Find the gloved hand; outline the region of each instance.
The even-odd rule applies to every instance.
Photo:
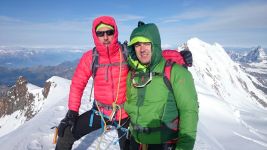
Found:
[[[182,56],[184,60],[186,66],[191,67],[193,62],[192,54],[191,51],[187,50],[182,50],[184,51],[180,51],[180,53]]]
[[[78,117],[78,112],[72,111],[73,110],[68,110],[68,111],[64,119],[63,118],[58,126],[58,135],[59,137],[63,137],[64,136],[64,132],[66,128],[66,127],[70,126],[71,132],[75,131],[74,130],[75,125]]]

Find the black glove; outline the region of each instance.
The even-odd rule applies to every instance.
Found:
[[[78,117],[78,112],[72,111],[73,110],[68,110],[68,111],[64,119],[63,118],[58,126],[58,135],[59,137],[63,137],[64,136],[64,132],[66,128],[66,127],[70,126],[71,132],[75,131],[74,130],[74,126],[75,128],[76,121]]]
[[[184,51],[180,51],[180,53],[182,56],[186,66],[189,67],[191,67],[193,62],[192,54],[191,51],[187,50],[182,50]]]

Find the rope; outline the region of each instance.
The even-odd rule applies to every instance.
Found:
[[[100,148],[100,144],[103,138],[103,136],[107,129],[107,126],[103,116],[103,113],[101,113],[100,109],[97,103],[97,101],[95,101],[97,108],[99,112],[99,114],[104,124],[103,130],[103,134],[102,132],[100,139],[100,142],[98,143],[97,150],[101,150],[98,148]]]
[[[117,89],[116,98],[114,102],[112,104],[112,108],[113,108],[112,112],[110,116],[110,121],[112,120],[115,114],[116,110],[116,108],[120,108],[117,110],[120,110],[119,123],[119,127],[121,122],[121,117],[122,113],[121,108],[118,104],[117,106],[118,97],[120,88],[121,77],[122,69],[122,59],[121,52],[122,54],[121,49],[120,47],[119,52],[120,56],[120,60],[119,63],[120,61],[119,73],[119,77]]]
[[[89,102],[91,102],[92,94],[94,87],[94,80],[95,82],[94,78],[93,81],[91,89],[89,98]],[[106,123],[103,117],[102,113],[100,113],[99,113],[101,117],[102,121],[103,119],[104,127],[104,133],[106,128]],[[96,104],[98,111],[100,112],[99,105],[98,107],[97,101],[94,101]],[[100,144],[98,144],[97,149],[98,150],[99,150],[100,146]],[[100,140],[101,141],[102,141],[103,135],[102,133]]]
[[[120,112],[119,122],[119,126],[120,126],[122,113],[121,108],[120,106],[116,104],[118,100],[118,98],[120,87],[121,78],[122,66],[121,50],[122,49],[119,49],[120,59],[119,75],[119,79],[117,89],[116,98],[114,102],[112,104],[112,112],[110,116],[109,117],[110,122],[113,118],[115,114],[117,106],[119,108]],[[101,141],[102,141],[103,137],[103,136],[107,130],[107,126],[102,113],[101,112],[99,107],[97,103],[97,101],[95,101],[96,103],[97,108],[100,113],[99,113],[101,118],[103,121],[104,125],[104,129],[103,133],[102,133],[100,138],[100,142],[98,143],[97,150],[99,150]]]
[[[104,129],[103,133],[101,135],[99,144],[97,146],[97,150],[99,150],[100,146],[100,142],[102,141],[103,135],[106,129],[106,125],[107,126],[102,113],[99,113],[100,116],[102,121],[103,121],[104,125],[103,129],[104,127]],[[91,97],[94,85],[94,81],[95,81],[93,78],[93,83],[90,93],[90,98],[89,96],[90,100],[91,102]],[[98,111],[101,112],[99,107],[97,101],[94,101],[96,105]]]
[[[105,149],[108,149],[109,148],[111,144],[115,144],[114,145],[119,142],[119,141],[123,136],[127,136],[128,138],[128,129],[124,128],[123,126],[128,122],[129,118],[120,126],[118,124],[118,122],[117,124],[115,120],[112,124],[114,125],[106,125],[105,129],[101,135],[100,140],[97,146],[97,150],[99,150],[101,141],[102,141],[104,136],[107,131],[110,131],[114,129],[123,131],[124,132],[125,132],[122,136],[118,137],[115,141],[114,139],[112,143],[111,141]],[[109,119],[109,116],[106,115],[101,112],[97,111],[99,110],[92,109],[94,113],[97,113],[103,117],[103,118],[108,119]],[[114,126],[116,128],[111,128]],[[102,123],[104,123],[103,121]]]

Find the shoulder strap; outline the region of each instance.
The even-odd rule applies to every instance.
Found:
[[[91,66],[92,76],[94,78],[96,74],[97,68],[99,62],[98,61],[98,57],[99,55],[96,49],[96,47],[93,48],[92,57],[92,62]]]
[[[96,49],[96,47],[93,48],[92,59],[91,69],[92,71],[92,77],[94,78],[96,74],[97,68],[99,67],[99,63],[98,58],[99,60],[99,55]],[[128,53],[127,46],[127,41],[125,41],[122,45],[120,42],[120,45],[124,59],[125,62],[127,62]],[[105,65],[107,65],[106,63]]]
[[[164,82],[165,84],[170,91],[173,92],[172,86],[170,81],[171,79],[171,71],[172,67],[175,62],[174,62],[169,59],[168,61],[167,59],[164,67],[164,78],[163,76]]]

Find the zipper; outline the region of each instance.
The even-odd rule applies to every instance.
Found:
[[[112,71],[112,66],[108,66],[107,68],[107,74],[109,72],[109,67],[111,67],[110,70],[111,77],[112,89],[113,93],[112,91],[112,98],[114,103],[114,83]],[[110,53],[109,52],[109,48],[107,45],[107,52],[109,64],[111,64]],[[107,75],[107,81],[108,79],[108,74],[105,75]]]

